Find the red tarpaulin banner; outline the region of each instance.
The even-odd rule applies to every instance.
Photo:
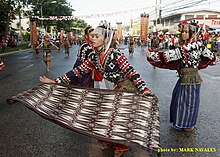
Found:
[[[36,25],[36,21],[31,21],[30,24],[30,41],[32,46],[35,46],[37,43],[37,34]]]
[[[64,34],[64,30],[61,30],[60,37],[60,41],[63,42],[64,40],[64,36],[63,38]]]
[[[117,23],[117,38],[119,41],[123,39],[122,30],[122,23]]]
[[[149,15],[144,13],[145,14],[141,14],[140,29],[140,40],[147,40],[148,38],[148,33],[149,19]]]
[[[71,32],[68,32],[68,41],[71,42],[72,41]]]

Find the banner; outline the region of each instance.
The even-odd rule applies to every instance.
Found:
[[[64,40],[64,30],[62,29],[60,33],[60,42],[63,42]]]
[[[117,38],[120,42],[123,38],[122,31],[122,23],[119,23],[118,21],[117,26]]]
[[[77,17],[71,16],[32,16],[32,19],[47,20],[54,20],[58,21],[67,20],[72,20],[76,18]]]
[[[148,38],[148,31],[149,27],[148,29],[149,25],[149,15],[144,13],[145,14],[141,14],[140,29],[140,40],[147,40]]]
[[[67,35],[69,43],[73,40],[72,39],[71,32],[68,32]]]
[[[37,38],[38,38],[37,34],[36,25],[36,21],[34,20],[33,19],[30,23],[30,41],[32,46],[35,46],[37,43]]]

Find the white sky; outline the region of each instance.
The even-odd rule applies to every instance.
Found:
[[[73,16],[78,16],[82,19],[83,19],[89,24],[95,27],[98,25],[101,20],[106,20],[110,22],[111,22],[112,26],[116,26],[116,22],[128,23],[132,19],[134,20],[140,18],[140,14],[145,12],[149,14],[150,15],[150,19],[155,18],[156,10],[155,12],[156,6],[156,1],[158,5],[159,5],[161,1],[162,7],[166,5],[166,8],[173,8],[170,10],[172,10],[178,6],[184,6],[191,3],[198,1],[202,1],[200,0],[68,0],[72,6],[72,8],[76,10],[73,14],[75,15]],[[205,0],[204,1],[206,7],[208,3],[207,1],[208,1],[212,3],[214,2],[218,4],[218,5],[220,9],[220,0],[209,0],[205,1]],[[166,11],[163,11],[163,7],[162,9],[162,14],[165,14]],[[93,16],[91,15],[99,15],[102,17]],[[197,6],[197,3],[195,3],[195,6]],[[111,15],[107,15],[108,12]],[[159,13],[158,11],[158,15],[159,17]]]
[[[139,15],[142,13],[146,12],[146,13],[151,10],[155,13],[155,10],[156,0],[74,0],[69,0],[69,1],[74,9],[77,11],[73,12],[74,16],[79,16],[83,19],[89,24],[96,27],[101,20],[105,20],[110,21],[112,25],[116,24],[116,22],[128,23],[131,18],[136,19],[141,16]],[[102,17],[97,18],[99,17],[90,16],[93,14],[98,14],[102,16]],[[82,18],[82,15],[86,15],[92,17],[90,18]],[[114,15],[106,15],[106,13],[110,13],[113,14],[114,12]],[[168,1],[170,0],[161,0],[163,2]],[[159,2],[157,2],[159,5],[160,0],[157,0]]]

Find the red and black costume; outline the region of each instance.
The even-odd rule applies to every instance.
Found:
[[[86,60],[80,65],[71,70],[64,75],[56,79],[56,83],[61,83],[68,84],[73,82],[77,82],[79,78],[80,78],[84,75],[91,72],[91,71],[96,69],[100,72],[103,77],[104,78],[111,82],[115,84],[119,84],[121,82],[126,80],[127,79],[132,81],[134,85],[138,90],[139,91],[144,92],[145,90],[149,90],[146,85],[144,81],[140,78],[140,76],[128,62],[128,60],[119,50],[115,49],[109,49],[106,53],[103,58],[103,60],[100,60],[100,58],[98,54],[93,52],[88,56],[87,60]]]

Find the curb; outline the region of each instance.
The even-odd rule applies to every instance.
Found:
[[[34,51],[32,48],[28,48],[30,49],[27,49],[15,51],[3,53],[0,53],[0,57],[3,56],[5,56],[17,53],[21,52]]]

